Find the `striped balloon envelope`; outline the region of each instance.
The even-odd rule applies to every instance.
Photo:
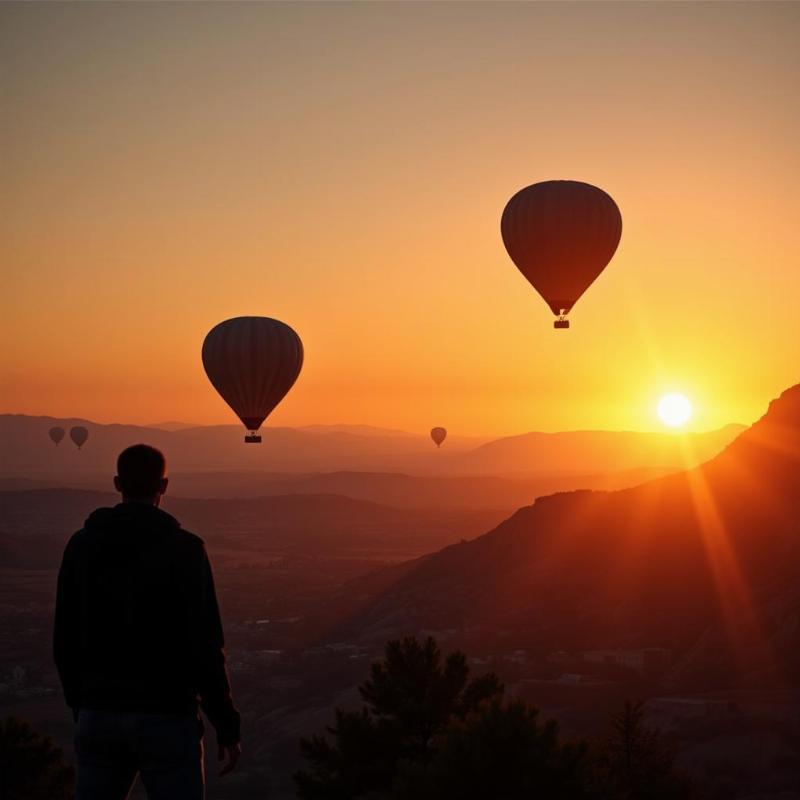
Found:
[[[210,382],[243,423],[248,432],[244,441],[257,444],[261,439],[257,432],[265,420],[293,386],[302,368],[304,354],[301,339],[290,326],[278,320],[266,317],[247,316],[229,319],[218,324],[205,337],[202,348],[202,362]]]
[[[558,319],[554,324],[558,329],[570,327],[566,316],[578,300],[604,269],[616,252],[622,233],[622,216],[614,200],[604,191],[590,184],[568,180],[554,180],[534,184],[520,190],[509,200],[502,214],[501,231],[504,244],[513,262],[543,298]]]

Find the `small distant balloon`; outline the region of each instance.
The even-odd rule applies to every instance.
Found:
[[[261,439],[257,432],[267,417],[293,386],[302,368],[304,355],[302,342],[296,332],[288,325],[278,320],[265,317],[237,317],[219,323],[206,335],[202,348],[202,362],[210,382],[243,423],[248,432],[244,440],[248,443],[259,443]]]
[[[65,435],[65,429],[59,426],[55,426],[49,429],[49,435],[50,439],[54,442],[57,447]]]
[[[447,430],[442,427],[434,427],[430,433],[431,438],[434,442],[438,449],[447,437]]]
[[[87,440],[89,435],[88,429],[82,426],[75,426],[70,429],[70,437],[73,442],[78,448],[80,450]]]
[[[509,200],[502,214],[501,225],[502,238],[509,255],[519,270],[543,298],[557,318],[554,328],[569,328],[569,321],[565,318],[577,301],[606,267],[618,247],[622,230],[622,217],[616,203],[606,192],[590,184],[569,180],[554,180],[534,184],[520,190]]]

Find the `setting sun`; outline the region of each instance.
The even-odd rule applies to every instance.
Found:
[[[679,427],[685,424],[690,418],[692,414],[692,407],[690,402],[685,395],[678,393],[671,393],[662,397],[659,402],[657,408],[657,412],[659,417],[664,424],[671,427]]]

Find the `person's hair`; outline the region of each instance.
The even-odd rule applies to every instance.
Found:
[[[117,474],[119,481],[119,488],[123,495],[132,498],[150,498],[158,493],[166,471],[166,463],[164,455],[157,448],[144,444],[137,444],[127,448],[121,452],[117,460]]]

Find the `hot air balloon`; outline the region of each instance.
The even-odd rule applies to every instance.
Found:
[[[248,432],[244,440],[248,443],[259,443],[261,439],[257,432],[266,418],[293,386],[301,370],[303,362],[303,348],[301,340],[293,329],[281,321],[265,317],[238,317],[218,323],[206,336],[202,348],[202,362],[210,382],[243,423]]]
[[[49,431],[49,436],[57,447],[63,438],[64,438],[65,432],[63,428],[59,426],[54,426]]]
[[[431,430],[430,435],[438,449],[444,441],[447,435],[446,429],[442,427],[435,427]]]
[[[513,262],[544,299],[558,319],[554,323],[554,328],[569,328],[566,316],[580,297],[604,269],[615,253],[621,237],[622,219],[617,205],[607,193],[587,183],[567,180],[555,180],[533,184],[519,191],[509,200],[502,214],[501,231],[505,246]]]
[[[75,426],[70,429],[70,437],[73,442],[78,448],[80,450],[87,440],[90,432],[84,426]]]

